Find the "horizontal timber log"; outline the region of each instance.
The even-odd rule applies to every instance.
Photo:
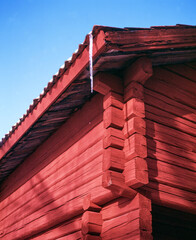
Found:
[[[103,110],[102,105],[102,101],[103,97],[98,94],[90,100],[92,101],[87,102],[82,109],[73,114],[72,118],[70,119],[63,125],[34,152],[25,160],[25,164],[21,164],[8,178],[5,183],[1,187],[1,195],[0,197],[1,201],[12,193],[21,186],[27,182],[35,175],[47,166],[52,168],[56,168],[63,160],[63,162],[67,159],[69,154],[72,154],[72,158],[73,157],[81,153],[80,148],[83,152],[83,145],[89,144],[89,148],[91,146],[91,142],[87,141],[87,139],[95,139],[95,136],[99,136],[102,137],[102,132],[101,128],[97,131],[96,129],[92,130],[95,126],[102,122],[102,114]],[[61,159],[60,156],[63,152],[64,155],[66,150],[68,150],[67,154],[64,159]],[[77,141],[81,141],[79,145],[75,144]],[[28,174],[23,174],[28,170]],[[96,108],[91,107],[95,104]],[[89,114],[86,114],[87,109]],[[53,161],[57,158],[57,161]],[[80,129],[80,131],[77,130]]]
[[[150,146],[148,148],[148,157],[155,159],[158,159],[164,162],[178,166],[182,167],[186,169],[188,169],[192,171],[195,170],[195,163],[186,158],[181,157],[171,153],[165,151],[160,149],[157,149],[153,146],[154,147]]]
[[[89,210],[87,211],[99,212],[101,211],[101,207],[94,203],[93,203],[91,199],[91,195],[89,195],[91,194],[87,195],[84,197],[83,206],[84,211],[85,211]]]
[[[54,167],[56,170],[62,166],[66,163],[70,161],[70,158],[74,158],[78,155],[82,154],[84,152],[89,148],[93,148],[91,147],[99,140],[103,138],[103,124],[101,121],[95,128],[90,131],[84,136],[79,139],[74,145],[72,142],[72,146],[66,150],[66,149],[60,154],[56,156],[56,152],[51,150],[51,145],[49,145],[49,148],[47,152],[40,156],[39,154],[33,154],[34,158],[38,157],[42,159],[47,159],[47,157],[54,158],[54,160],[48,164],[47,165],[46,170],[49,171],[54,171]],[[35,167],[33,160],[29,166],[28,161],[28,159],[26,164],[28,167],[29,171],[34,173],[34,175],[38,172],[34,172],[32,168]],[[21,170],[23,170],[16,180],[17,181],[23,180],[22,179],[22,175],[26,169],[21,164]],[[54,149],[56,149],[56,145],[54,142]],[[63,143],[57,141],[57,144]],[[45,167],[45,165],[41,167],[41,169]],[[91,138],[91,141],[86,140]],[[50,155],[47,155],[49,151]],[[30,156],[30,160],[32,160],[31,158]],[[42,163],[39,164],[42,165]],[[15,184],[15,182],[12,183]],[[18,182],[16,183],[19,184]]]
[[[75,197],[75,191],[62,197],[62,198],[57,200],[54,207],[53,205],[51,208],[51,204],[47,205],[41,209],[41,212],[37,212],[29,216],[23,220],[13,225],[6,229],[2,225],[0,230],[3,234],[4,239],[12,239],[13,237],[18,238],[24,238],[45,230],[57,224],[80,214],[83,212],[83,202],[84,196],[91,192],[92,200],[94,202],[101,205],[116,198],[116,196],[108,190],[101,186],[102,182],[102,177],[101,177],[84,185],[78,189],[78,198]],[[16,232],[14,234],[15,229],[21,229]],[[60,207],[56,208],[56,203]]]
[[[164,66],[164,68],[171,71],[176,73],[177,74],[189,79],[190,80],[196,82],[196,69],[192,68],[193,64],[194,63],[190,63],[186,64],[168,65]]]
[[[193,123],[182,118],[174,116],[174,115],[161,110],[156,108],[149,105],[146,105],[146,118],[153,121],[163,124],[167,126],[181,131],[185,133],[187,133],[193,136],[196,136],[195,129],[196,131],[196,125]]]
[[[99,236],[88,234],[85,235],[85,237],[84,235],[82,239],[85,240],[101,240],[101,237]]]
[[[68,236],[74,232],[77,232],[81,230],[81,217],[80,217],[69,220],[61,225],[49,230],[34,237],[31,237],[31,239],[36,240],[45,240],[45,239],[49,240],[56,239],[61,237],[65,237],[66,236],[67,238],[71,236]]]
[[[192,181],[196,181],[196,166],[195,164],[195,169],[189,170],[182,167],[177,166],[172,164],[150,158],[146,158],[147,163],[149,168],[159,171],[159,170],[175,176],[177,177],[188,178],[188,180]]]
[[[157,170],[149,169],[149,179],[155,181],[171,186],[189,191],[194,192],[196,193],[196,188],[193,183],[194,182],[190,180],[181,176],[179,177],[177,177],[173,175],[169,174],[165,172],[160,171],[160,169],[157,173]]]
[[[89,162],[98,157],[103,152],[102,145],[102,140],[100,140],[96,143],[97,139],[95,142],[91,142],[95,145],[87,149],[83,153],[73,159],[71,157],[75,155],[67,154],[59,159],[56,159],[58,163],[60,166],[43,169],[38,176],[36,175],[32,178],[30,182],[28,182],[15,192],[8,198],[6,199],[0,204],[1,208],[1,213],[0,219],[4,217],[3,210],[4,210],[6,214],[9,214],[8,207],[14,211],[24,204],[27,204],[34,196],[38,196],[44,192],[45,188],[43,188],[43,185],[49,189],[53,186],[55,187],[58,182],[61,184],[61,181],[66,182],[66,177],[69,177],[73,171],[77,171],[83,167]],[[63,161],[66,159],[66,161],[63,166]],[[60,163],[62,160],[62,166]]]
[[[161,142],[151,138],[147,138],[147,143],[150,148],[151,148],[155,147],[154,148],[163,150],[170,153],[174,154],[178,156],[186,158],[193,162],[196,162],[196,156],[195,152],[183,150],[179,147],[174,146],[167,143]]]
[[[140,210],[136,210],[118,217],[117,219],[115,218],[112,219],[103,223],[101,237],[104,239],[114,239],[110,237],[113,236],[115,236],[115,238],[120,239],[122,239],[120,238],[127,235],[125,234],[130,234],[131,232],[135,232],[136,230],[144,228],[145,231],[147,231],[151,232],[151,226],[150,219],[149,219],[151,216],[150,212],[144,210],[143,214],[142,214],[138,211]],[[141,214],[141,218],[140,219],[140,214]]]
[[[158,191],[165,192],[172,195],[179,197],[188,201],[192,202],[196,201],[196,198],[195,193],[185,190],[181,189],[171,186],[166,185],[161,183],[159,183],[156,181],[151,180],[147,186],[147,187]],[[145,185],[143,188],[145,189]]]
[[[154,122],[150,120],[146,120],[147,127],[146,129],[146,133],[147,137],[150,137],[156,140],[172,145],[179,147],[188,151],[195,152],[196,150],[196,139],[192,136],[188,134],[182,132],[176,129],[171,128],[161,124]]]
[[[151,210],[151,202],[148,198],[141,194],[137,193],[135,197],[131,200],[127,198],[121,198],[123,197],[114,200],[108,203],[103,207],[101,211],[102,215],[103,221],[109,220],[113,218],[117,218],[117,217],[125,214],[138,209],[143,208]]]
[[[145,89],[145,102],[149,104],[164,110],[171,113],[175,114],[176,116],[180,116],[190,121],[196,122],[196,110],[190,107],[176,101],[170,98],[158,93],[154,91],[148,90],[150,89]]]
[[[189,92],[193,94],[195,94],[195,89],[196,83],[193,82],[188,79],[183,77],[178,74],[176,74],[162,67],[158,67],[154,69],[154,75],[158,78],[165,82],[171,86],[175,86],[175,88],[179,88],[177,87],[183,88],[184,91]]]
[[[188,212],[194,214],[196,214],[196,207],[195,203],[192,202],[185,199],[181,197],[176,196],[171,193],[168,193],[153,189],[146,186],[145,185],[145,189],[148,190],[151,200],[152,198],[152,203],[170,208],[176,209],[182,211]]]
[[[190,93],[187,93],[184,89],[180,89],[175,87],[170,86],[165,82],[161,81],[158,79],[153,75],[146,83],[145,88],[147,88],[151,90],[161,94],[174,100],[182,104],[184,104],[194,109],[196,108],[196,96]]]
[[[124,145],[124,136],[122,130],[117,129],[110,127],[106,129],[105,130],[104,135],[103,146],[105,149],[109,147],[111,147],[119,149],[123,149]]]
[[[65,201],[71,201],[73,192],[77,189],[78,195],[83,194],[88,190],[81,187],[99,177],[102,173],[102,166],[101,161],[102,157],[99,157],[95,163],[90,165],[88,171],[81,169],[80,168],[78,174],[77,172],[65,179],[58,184],[53,186],[49,189],[43,185],[39,186],[44,190],[41,195],[31,194],[34,195],[31,199],[27,199],[27,204],[23,199],[23,205],[16,210],[7,208],[10,211],[12,211],[12,214],[8,215],[6,220],[1,221],[1,222],[5,229],[7,227],[6,222],[8,223],[8,226],[10,226],[14,223],[25,220],[28,216],[33,215],[36,211],[41,213],[45,206],[48,206],[48,210],[53,208],[55,206],[59,208],[58,201],[60,205],[61,199],[68,199]],[[96,171],[92,173],[92,168]],[[80,187],[83,192],[80,192]],[[4,213],[7,214],[7,211]]]
[[[148,236],[150,236],[152,230],[151,221],[152,219],[150,211],[151,211],[151,201],[147,198],[141,194],[137,194],[132,200],[125,198],[120,198],[109,203],[104,206],[101,212],[104,221],[103,223],[102,232],[101,236],[105,239],[114,239],[112,238],[121,239],[126,239],[126,236],[131,236],[136,238],[140,236],[140,232],[144,230],[144,231],[148,232]]]

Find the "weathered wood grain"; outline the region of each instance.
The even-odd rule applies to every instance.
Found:
[[[125,122],[123,130],[124,136],[127,138],[133,134],[136,133],[138,133],[142,135],[145,135],[146,131],[146,125],[145,120],[139,117],[132,117],[132,118]]]
[[[137,157],[125,163],[125,167],[123,173],[123,174],[125,177],[125,183],[132,188],[138,188],[148,183],[149,182],[148,177],[148,173],[147,162],[143,158]]]
[[[140,83],[133,81],[131,82],[130,82],[126,88],[124,90],[124,101],[126,102],[131,99],[133,98],[142,99],[144,98],[144,90],[143,86]]]
[[[106,128],[111,127],[119,129],[122,129],[124,125],[124,121],[123,112],[121,109],[119,109],[111,106],[109,107],[104,111],[103,115],[104,127]]]
[[[144,103],[143,101],[136,98],[133,98],[131,99],[124,104],[124,119],[127,120],[128,120],[134,117],[139,117],[144,118],[145,116],[145,108]]]
[[[151,60],[149,58],[145,57],[142,57],[138,59],[133,63],[132,63],[130,67],[126,68],[124,75],[124,82],[125,88],[131,81],[135,81],[138,82],[142,84],[144,84],[148,78],[152,76],[153,73]]]
[[[73,233],[77,232],[81,230],[81,217],[77,217],[79,218],[74,218],[62,224],[61,225],[49,230],[34,237],[31,237],[31,239],[35,240],[39,240],[39,239],[43,240],[47,239],[50,240],[59,238],[64,237],[64,239],[66,238],[70,238],[72,234]]]
[[[128,160],[126,161],[133,159],[131,158],[139,157],[143,158],[147,157],[147,149],[146,138],[142,135],[137,133],[135,134],[134,134],[127,139],[125,139],[125,147],[124,145],[125,158]]]

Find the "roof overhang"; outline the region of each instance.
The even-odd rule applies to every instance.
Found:
[[[89,68],[89,36],[87,35],[83,44],[79,45],[78,51],[74,53],[70,61],[66,61],[64,65],[48,84],[39,98],[34,100],[27,112],[5,137],[0,143],[0,182],[7,176],[30,154],[60,126],[70,117],[72,113],[82,106],[86,100],[92,95],[90,91]],[[154,27],[146,29],[128,28],[114,28],[98,26],[94,27],[92,32],[93,36],[93,56],[94,74],[101,71],[113,71],[120,70],[129,65],[139,57],[144,56],[151,58],[153,65],[157,65],[195,61],[196,59],[196,27],[192,26],[177,25],[168,27]]]

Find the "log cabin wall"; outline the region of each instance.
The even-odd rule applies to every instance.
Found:
[[[153,76],[151,62],[145,58],[141,58],[125,71],[124,79],[104,72],[95,78],[95,88],[98,93],[78,111],[59,129],[17,168],[4,182],[1,187],[0,207],[1,235],[1,239],[136,239],[152,239],[152,230],[155,239],[161,239],[163,233],[157,229],[164,229],[165,224],[170,225],[164,217],[165,208],[170,218],[183,215],[175,212],[171,209],[195,213],[194,185],[195,177],[195,133],[195,87],[196,83],[195,75],[196,69],[195,64],[173,65],[153,68]],[[192,224],[183,231],[194,230],[193,215],[187,213],[186,218]],[[140,69],[141,65],[145,65],[145,71]],[[178,223],[174,228],[176,232],[179,227]],[[124,89],[121,87],[124,81]]]
[[[196,168],[196,113],[196,63],[170,65],[153,68],[153,76],[145,83],[144,94],[147,144],[147,161],[149,177],[149,184],[144,187],[149,193],[153,204],[164,206],[163,208],[153,205],[152,209],[153,231],[154,239],[194,239],[195,225],[194,215],[196,212],[195,200],[196,184],[195,186],[196,178],[195,172]]]
[[[98,93],[81,109],[77,112],[55,133],[45,142],[37,148],[35,152],[27,158],[23,164],[19,166],[16,170],[2,185],[0,209],[0,226],[2,239],[24,239],[38,233],[46,230],[74,216],[80,216],[75,220],[71,220],[71,231],[68,222],[62,227],[57,227],[62,230],[64,235],[75,232],[81,219],[83,200],[84,196],[89,192],[96,193],[97,197],[102,189],[101,194],[108,191],[102,187],[101,177],[102,171],[103,137],[103,97]]]
[[[196,64],[192,62],[196,59],[196,43],[195,27],[179,25],[168,27],[153,27],[149,29],[120,29],[97,26],[93,27],[93,49],[94,91],[95,95],[89,92],[89,39],[88,35],[70,61],[66,61],[64,65],[48,84],[39,98],[34,101],[25,114],[0,143],[1,164],[0,169],[1,192],[0,199],[0,239],[9,239],[109,239],[176,239],[187,236],[187,231],[194,232],[195,196],[195,161],[196,81]],[[178,232],[180,224],[178,218],[185,224],[185,218],[190,224],[183,229],[182,234],[174,236],[172,232]],[[173,62],[184,62],[184,64],[165,65]],[[164,235],[168,226],[169,233]],[[174,219],[175,223],[168,219]]]

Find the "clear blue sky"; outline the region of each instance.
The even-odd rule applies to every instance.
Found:
[[[110,0],[87,0],[89,1],[69,0],[0,0],[0,100],[0,138],[4,136],[10,129],[26,111],[32,100],[40,94],[47,83],[58,70],[65,60],[69,58],[78,47],[78,44],[82,43],[85,37],[92,29],[94,25],[102,25],[118,27],[147,27],[159,25],[174,25],[179,23],[184,24],[196,25],[196,0]]]

